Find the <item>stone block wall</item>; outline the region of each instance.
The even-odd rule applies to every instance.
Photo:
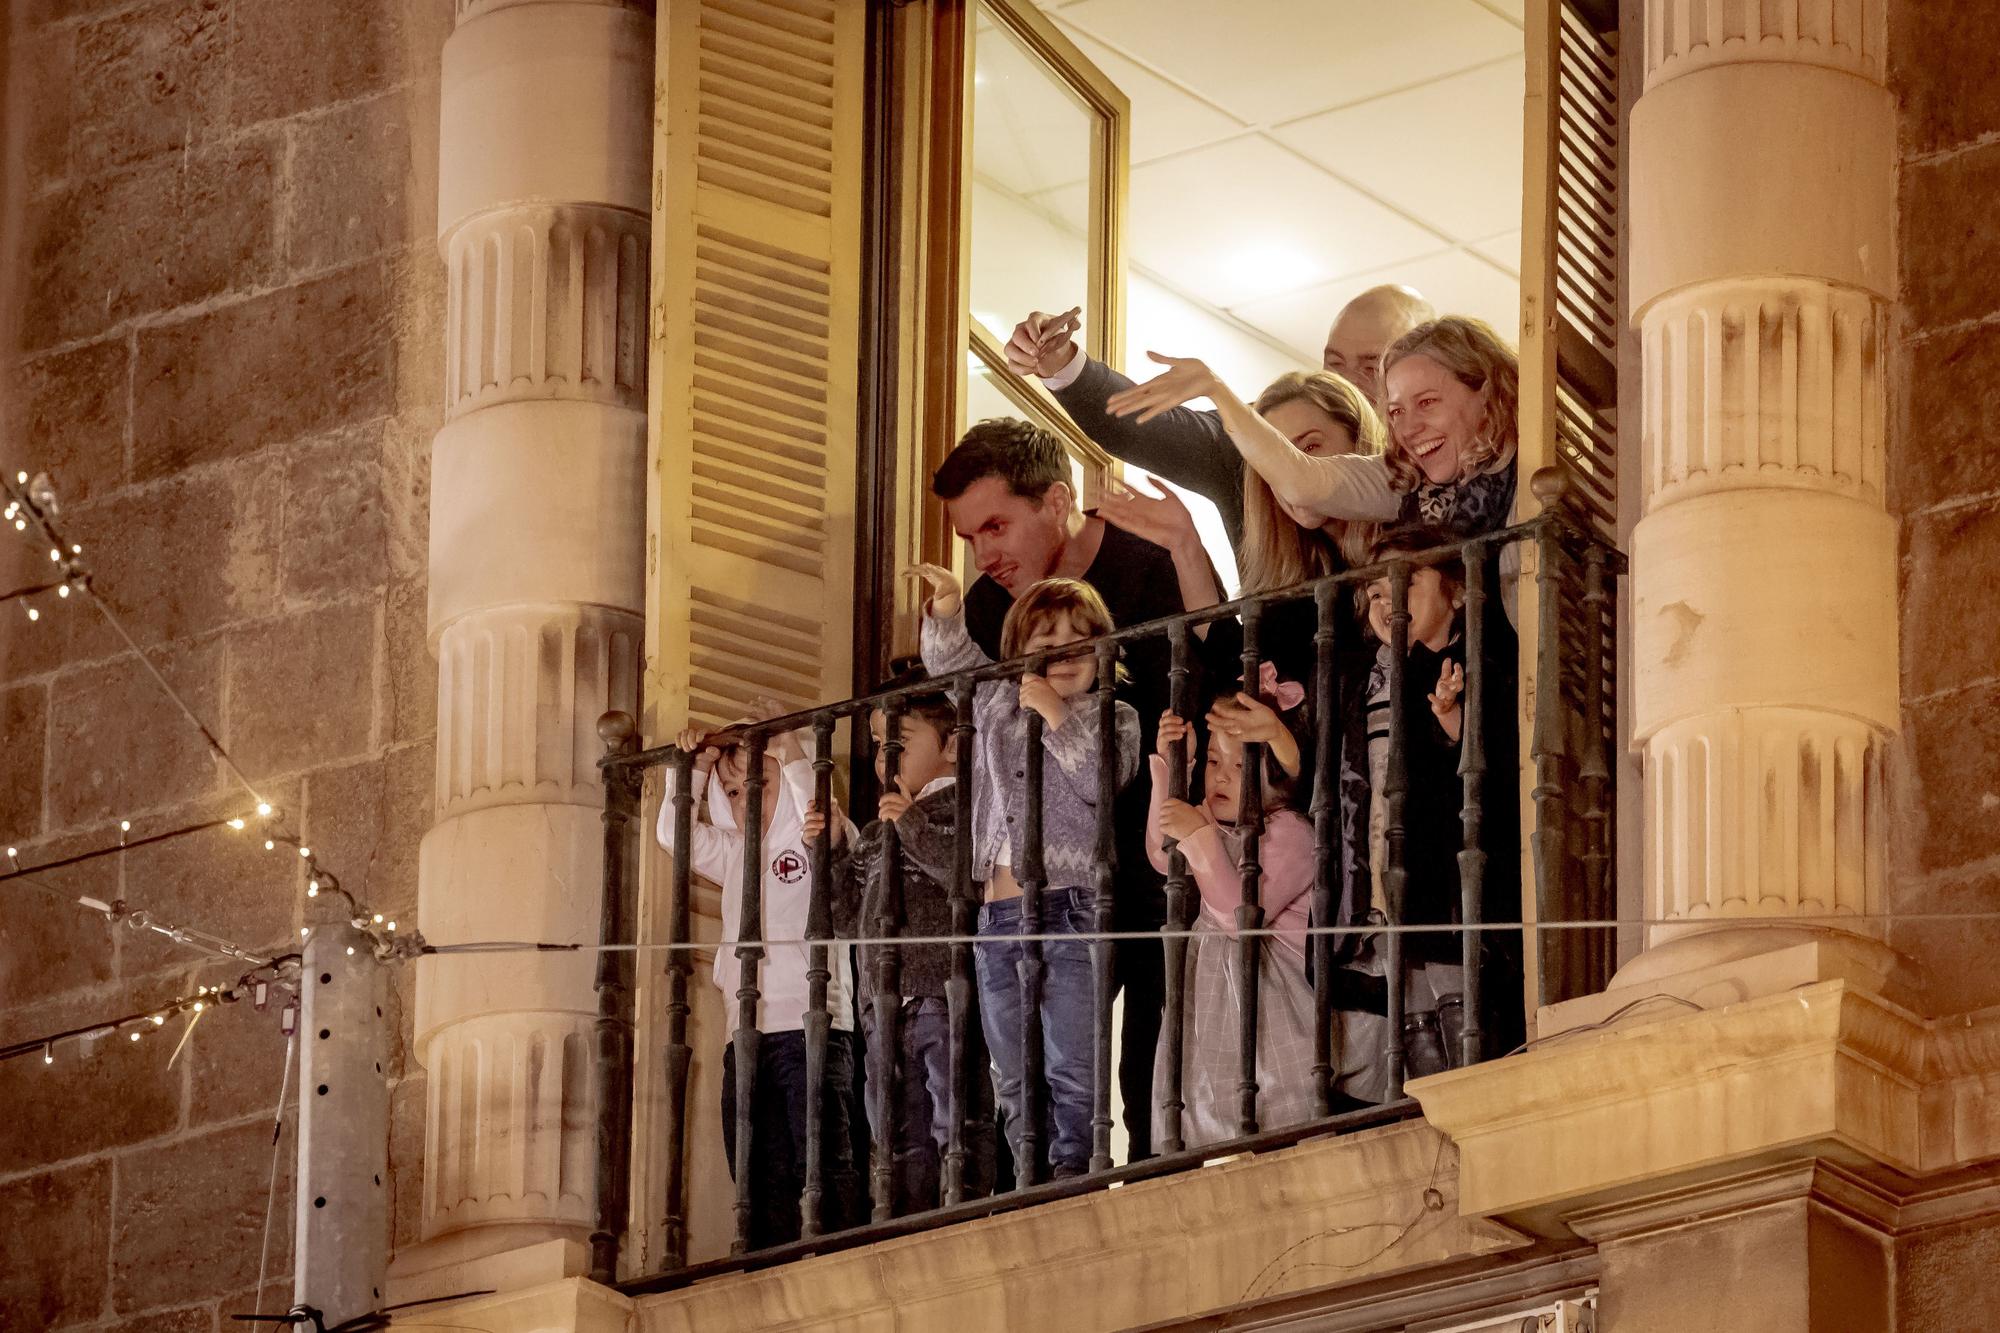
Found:
[[[1892,911],[1911,913],[2000,911],[2000,581],[2000,334],[2000,228],[1993,202],[2000,194],[2000,8],[1897,0],[1890,7],[1890,75],[1900,101],[1899,268],[1899,369],[1891,467],[1892,507],[1902,520],[1902,685],[1907,746]],[[1933,972],[1933,1009],[1949,1013],[2000,1002],[2000,923],[1908,922],[1892,925],[1891,943],[1926,960]]]
[[[357,897],[414,920],[419,839],[432,820],[435,670],[425,644],[429,441],[442,420],[444,276],[435,245],[438,67],[453,0],[15,0],[7,42],[14,247],[6,341],[0,344],[0,467],[50,472],[103,591],[239,762]],[[0,1327],[218,1331],[252,1308],[271,1203],[266,1311],[289,1304],[292,1108],[285,1109],[273,1192],[273,1128],[285,1055],[275,1016],[240,1006],[207,1012],[176,1059],[179,1022],[136,1044],[121,1040],[0,1066]],[[241,793],[92,609],[71,598],[28,623],[19,604],[0,605],[0,835],[29,865],[136,834],[244,807]],[[114,897],[270,952],[286,949],[328,904],[306,900],[298,860],[245,835],[214,833],[47,876],[46,889],[0,886],[0,1042],[132,1011],[242,970],[105,923],[64,896]],[[396,1243],[414,1241],[421,1185],[422,1075],[406,1054],[412,978],[397,976],[393,1163]],[[0,589],[47,576],[46,554],[0,539]]]

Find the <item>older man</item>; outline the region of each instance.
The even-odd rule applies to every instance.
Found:
[[[1134,382],[1087,355],[1075,340],[1075,311],[1058,317],[1034,311],[1016,327],[1005,350],[1009,364],[1018,374],[1038,376],[1084,432],[1110,454],[1213,501],[1233,545],[1241,545],[1243,487],[1241,456],[1229,444],[1217,413],[1177,407],[1144,424],[1106,412],[1106,401]],[[1436,310],[1413,288],[1385,284],[1361,293],[1344,306],[1331,326],[1323,352],[1323,369],[1342,375],[1379,403],[1379,369],[1382,355],[1395,340],[1419,324],[1436,317]]]

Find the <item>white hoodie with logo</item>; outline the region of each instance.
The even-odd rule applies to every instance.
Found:
[[[797,760],[782,767],[779,782],[765,786],[764,801],[775,804],[769,828],[762,840],[761,902],[764,940],[801,940],[806,936],[811,887],[811,865],[802,825],[813,792],[813,772],[809,761]],[[691,869],[722,887],[722,943],[716,950],[712,976],[726,1000],[730,1024],[734,1028],[741,964],[731,943],[741,938],[745,841],[722,785],[697,769],[692,794],[698,804],[706,795],[707,823],[697,817],[691,825]],[[808,1005],[809,948],[802,943],[767,946],[760,966],[757,1029],[764,1032],[799,1031]],[[850,1030],[852,982],[847,941],[829,941],[827,1005],[834,1030]],[[656,831],[660,847],[674,854],[674,799],[678,773],[670,767]],[[846,837],[856,837],[852,823],[846,823]]]

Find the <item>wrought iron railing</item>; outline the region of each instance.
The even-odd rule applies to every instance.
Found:
[[[1549,942],[1522,922],[1612,922],[1616,914],[1609,868],[1615,844],[1610,671],[1615,661],[1614,589],[1624,558],[1558,504],[1560,484],[1549,471],[1534,480],[1545,506],[1540,517],[1487,535],[1101,636],[1055,655],[1094,655],[1101,744],[1089,939],[1095,983],[1095,1076],[1089,1175],[1042,1182],[1034,1139],[1025,1139],[1016,1189],[990,1198],[965,1198],[967,1089],[988,1072],[969,1061],[980,886],[971,881],[976,684],[1045,669],[1049,654],[990,665],[717,733],[746,749],[743,889],[734,949],[742,967],[736,999],[736,1237],[728,1259],[688,1265],[688,1156],[713,1148],[689,1143],[691,860],[695,755],[670,746],[637,750],[629,716],[606,715],[603,942],[635,944],[634,834],[644,770],[673,767],[674,858],[667,902],[662,1116],[668,1166],[661,1211],[663,1268],[624,1284],[626,1291],[660,1290],[734,1267],[760,1266],[1200,1165],[1203,1161],[1414,1115],[1403,1094],[1405,936],[1426,929],[1459,933],[1466,1017],[1449,1064],[1508,1053],[1486,1048],[1495,1018],[1480,1005],[1481,934],[1502,928],[1527,941],[1540,1003],[1601,986],[1612,960],[1612,927],[1562,930]],[[813,849],[807,934],[809,999],[803,1022],[809,1090],[800,1240],[752,1252],[749,1243],[753,1097],[760,988],[763,753],[779,732],[811,730],[815,801],[825,811],[833,798],[837,727],[852,724],[855,788],[867,785],[869,715],[883,710],[890,782],[899,763],[901,710],[913,696],[946,691],[955,707],[957,835],[950,949],[951,1138],[941,1154],[941,1207],[907,1217],[891,1216],[889,1115],[872,1126],[869,1223],[818,1235],[823,1184],[821,1091],[829,1033],[830,950],[849,945],[834,933],[830,901],[830,829]],[[1259,894],[1263,798],[1258,749],[1246,745],[1241,816],[1243,898],[1236,914],[1240,1068],[1234,1140],[1186,1149],[1180,1134],[1183,965],[1194,898],[1185,860],[1174,850],[1165,883],[1168,922],[1155,939],[1114,931],[1115,664],[1122,646],[1163,637],[1171,647],[1171,708],[1183,718],[1193,709],[1190,636],[1198,625],[1239,620],[1245,681],[1259,679],[1261,629],[1270,608],[1299,601],[1313,604],[1313,720],[1311,820],[1315,866],[1308,940],[1314,1007],[1313,1115],[1298,1124],[1270,1127],[1259,1120],[1257,945],[1269,932]],[[1416,570],[1456,559],[1466,574],[1458,923],[1405,926],[1405,691],[1427,684],[1405,680],[1410,582]],[[1342,632],[1357,632],[1339,602],[1386,575],[1390,585],[1388,777],[1383,785],[1386,919],[1359,926],[1336,922]],[[1112,949],[1161,947],[1168,994],[1156,1086],[1163,1130],[1157,1158],[1111,1167]],[[602,1097],[592,1275],[615,1280],[632,1163],[633,960],[656,956],[623,948],[599,953],[596,1063]],[[1382,1104],[1335,1114],[1335,940],[1364,930],[1382,942],[1389,1094]],[[1484,676],[1518,664],[1488,658],[1487,630],[1512,578],[1533,580],[1539,624],[1519,629],[1526,779],[1515,811],[1489,810],[1490,761],[1519,765],[1519,755],[1489,756]],[[1532,866],[1532,901],[1512,923],[1486,920],[1482,890],[1491,847],[1519,845],[1495,825],[1518,818]],[[871,941],[877,994],[896,995],[903,919],[892,833],[882,854],[888,910],[858,930]],[[1034,930],[1044,889],[1041,800],[1029,800],[1018,862],[1024,929]],[[882,1030],[865,1068],[885,1109],[897,1106],[893,1027]],[[1041,790],[1041,718],[1028,713],[1027,790]],[[1025,1091],[1033,1098],[1040,1036],[1024,1022]],[[1025,1001],[1035,999],[1039,943],[1026,936]],[[1167,761],[1172,796],[1187,796],[1185,752]]]

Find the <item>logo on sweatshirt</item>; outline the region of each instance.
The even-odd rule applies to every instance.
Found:
[[[776,857],[771,864],[772,871],[780,883],[788,885],[798,883],[805,877],[808,868],[805,859],[793,850],[786,850]]]

